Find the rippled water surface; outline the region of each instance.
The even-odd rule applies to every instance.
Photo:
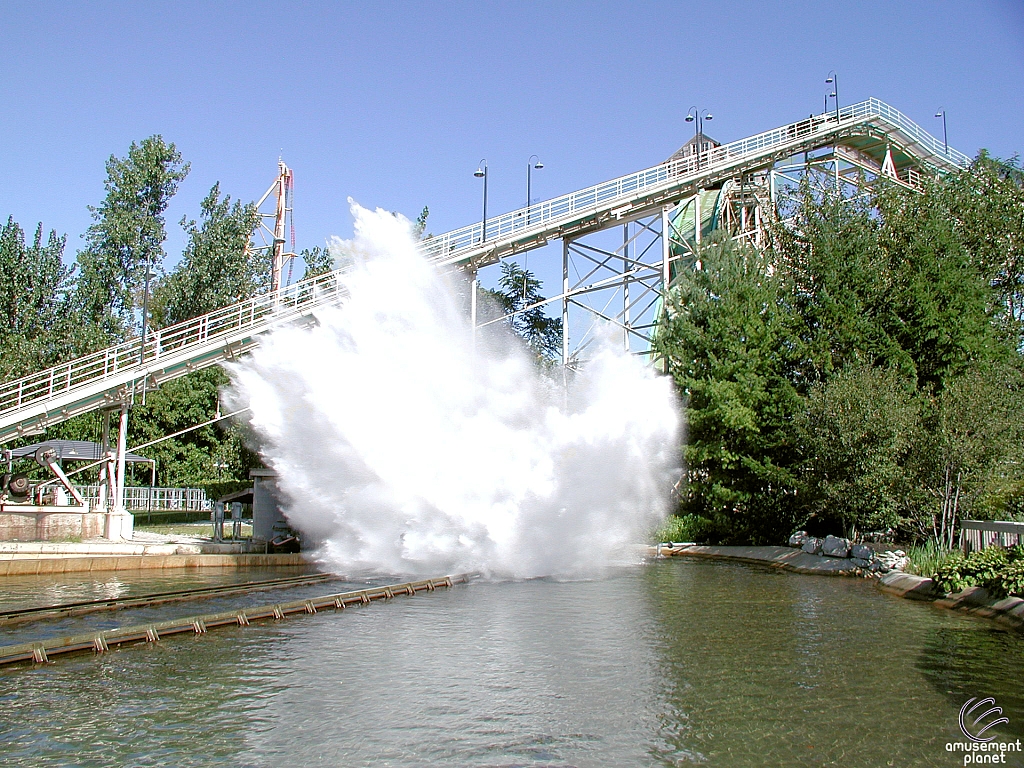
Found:
[[[994,696],[1010,720],[999,739],[1024,738],[1024,638],[977,619],[880,594],[868,582],[781,574],[751,566],[675,559],[615,572],[602,581],[479,583],[347,610],[112,651],[106,655],[66,657],[46,666],[0,669],[0,765],[474,766],[954,766],[964,759],[946,752],[946,742],[962,740],[956,720],[961,704],[972,696]],[[1018,756],[1007,754],[1007,765],[1024,765]]]

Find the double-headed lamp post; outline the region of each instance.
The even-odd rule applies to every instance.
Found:
[[[948,143],[946,125],[946,113],[944,108],[940,108],[935,115],[936,118],[942,117],[943,134],[944,142],[945,154],[948,155]]]
[[[700,163],[700,159],[701,147],[704,142],[703,125],[704,120],[712,121],[713,117],[709,110],[698,110],[696,106],[691,106],[685,118],[685,122],[695,122],[695,141],[696,163],[697,169],[699,169]]]
[[[482,159],[478,168],[474,173],[475,177],[483,179],[483,202],[482,225],[482,232],[481,243],[486,242],[487,203],[488,173],[488,168],[486,159]]]
[[[826,106],[827,104],[827,99],[829,96],[835,99],[835,108],[837,123],[840,119],[840,106],[838,94],[838,80],[837,73],[833,70],[828,73],[825,83],[833,85],[833,92],[826,97]]]

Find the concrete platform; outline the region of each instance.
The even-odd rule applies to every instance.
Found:
[[[0,577],[49,574],[121,571],[153,569],[268,567],[302,567],[312,564],[301,554],[192,554],[186,555],[66,556],[62,557],[9,559],[0,561]]]
[[[678,557],[696,557],[759,564],[797,573],[810,574],[848,576],[856,575],[857,566],[849,559],[812,555],[795,548],[776,546],[711,546],[684,544],[669,548],[665,545],[650,548],[655,555]]]
[[[147,569],[281,566],[292,567],[308,565],[310,561],[300,554],[267,554],[249,551],[249,542],[216,542],[201,537],[175,536],[136,531],[131,541],[115,541],[96,539],[79,542],[0,542],[0,579],[4,576]]]

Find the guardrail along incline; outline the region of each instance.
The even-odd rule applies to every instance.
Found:
[[[555,239],[602,227],[671,204],[699,188],[736,175],[761,169],[799,152],[842,143],[852,137],[871,136],[915,159],[923,166],[940,171],[966,167],[971,159],[954,149],[945,150],[944,144],[886,103],[871,99],[832,112],[818,115],[718,147],[694,157],[681,158],[487,220],[487,242],[482,242],[483,222],[426,239],[420,246],[425,257],[439,266],[490,264],[509,254],[528,250]],[[290,285],[279,298],[266,294],[147,335],[144,350],[137,338],[61,365],[0,385],[0,443],[116,401],[116,392],[127,385],[156,384],[239,355],[254,345],[257,336],[275,326],[302,318],[319,306],[344,299],[338,280],[341,270]]]

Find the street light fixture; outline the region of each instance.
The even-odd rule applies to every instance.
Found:
[[[826,84],[833,84],[833,92],[826,97],[826,106],[827,104],[827,98],[831,97],[835,99],[835,106],[837,123],[840,119],[840,108],[838,94],[838,77],[836,72],[833,70],[829,72],[825,81]]]
[[[531,175],[533,169],[541,170],[544,166],[537,155],[533,154],[528,160],[527,169],[527,197],[526,201],[527,217],[526,226],[530,226],[530,214],[529,209],[532,203],[531,186]]]
[[[691,106],[685,118],[685,122],[696,122],[695,127],[695,138],[696,166],[699,171],[700,164],[700,156],[702,144],[704,143],[703,124],[704,120],[712,121],[713,117],[709,110],[698,110],[696,106]]]
[[[935,115],[936,118],[942,117],[943,134],[944,142],[945,154],[948,155],[948,145],[946,125],[946,113],[944,108],[940,108]]]
[[[487,205],[488,168],[486,159],[482,159],[478,168],[473,175],[478,178],[483,178],[483,198],[482,231],[481,243],[486,241]]]
[[[526,205],[528,209],[532,202],[531,191],[531,173],[533,169],[541,170],[544,166],[537,155],[533,154],[528,160],[527,168],[528,172],[527,177],[527,200]]]

